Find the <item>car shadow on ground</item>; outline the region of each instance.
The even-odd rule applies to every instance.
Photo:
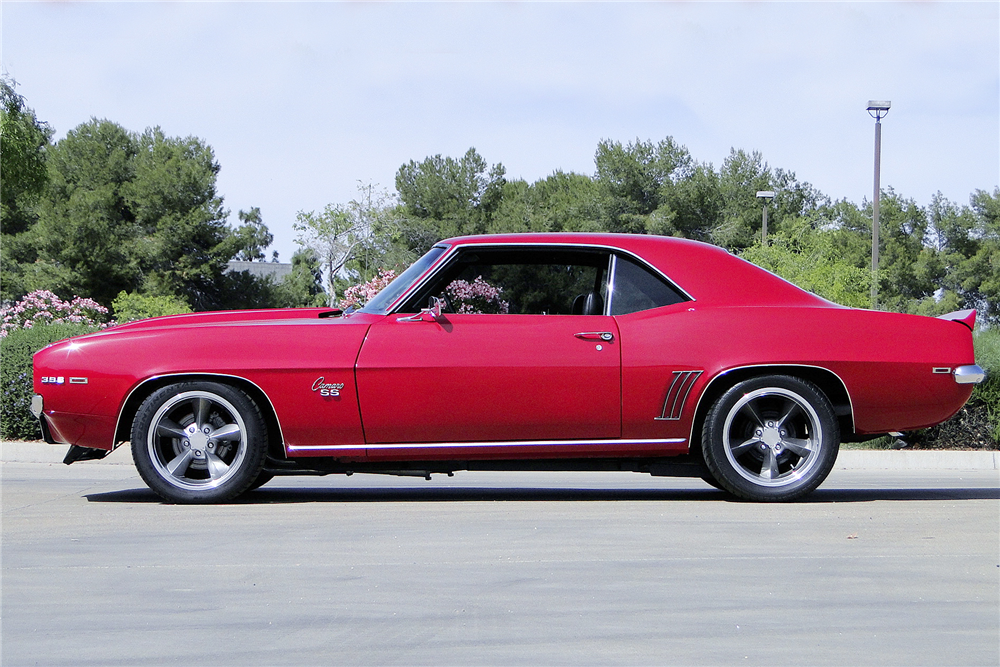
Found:
[[[487,488],[465,487],[430,488],[381,488],[373,487],[342,489],[311,487],[283,488],[276,486],[254,490],[228,503],[235,505],[314,503],[441,502],[544,502],[625,501],[634,502],[669,501],[743,502],[729,494],[712,488],[698,489],[588,489],[566,488]],[[891,501],[992,500],[1000,500],[1000,488],[838,489],[821,489],[796,502],[804,504]],[[89,502],[132,503],[163,503],[161,499],[149,489],[138,488],[118,491],[90,494],[85,496]]]

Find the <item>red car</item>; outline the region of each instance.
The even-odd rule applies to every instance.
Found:
[[[425,476],[462,470],[616,470],[701,477],[743,499],[788,501],[816,489],[834,465],[840,443],[939,424],[958,411],[984,376],[974,359],[972,338],[975,310],[935,318],[851,309],[828,302],[717,247],[672,237],[600,234],[526,234],[454,238],[439,243],[360,310],[309,309],[203,313],[143,320],[54,344],[34,356],[35,411],[47,442],[71,444],[65,463],[100,457],[129,440],[136,465],[147,485],[171,502],[224,502],[279,475],[369,472]]]

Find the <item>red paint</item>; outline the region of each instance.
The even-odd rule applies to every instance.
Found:
[[[106,449],[127,436],[136,401],[161,379],[207,376],[246,387],[275,417],[288,455],[380,460],[650,456],[685,453],[693,431],[697,439],[696,411],[708,408],[702,397],[742,373],[822,373],[849,395],[850,417],[858,434],[910,430],[939,423],[957,412],[971,394],[972,385],[960,385],[939,369],[974,364],[971,332],[975,312],[934,318],[847,309],[818,298],[718,248],[691,241],[648,236],[571,234],[475,236],[451,240],[439,266],[469,245],[524,244],[591,245],[642,258],[692,297],[692,301],[625,315],[444,315],[438,320],[399,322],[399,315],[359,313],[329,317],[331,309],[311,309],[206,313],[140,321],[50,346],[35,356],[35,391],[44,397],[45,416],[55,441]],[[664,401],[675,371],[701,371],[676,419],[663,419]],[[41,384],[41,377],[87,378],[87,384]],[[577,338],[579,332],[610,332],[614,340],[606,342]]]

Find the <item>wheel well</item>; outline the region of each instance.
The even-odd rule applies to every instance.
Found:
[[[255,384],[243,378],[228,376],[192,374],[156,377],[146,380],[134,389],[127,398],[120,412],[114,442],[116,446],[131,439],[132,424],[141,405],[148,397],[161,388],[179,382],[204,381],[222,384],[241,390],[249,396],[258,406],[267,426],[269,455],[281,459],[285,458],[280,427],[274,408],[265,393]]]
[[[786,375],[810,382],[818,387],[830,402],[837,417],[842,441],[847,440],[854,433],[852,404],[844,383],[836,374],[824,368],[809,366],[754,366],[734,369],[720,373],[712,379],[700,398],[692,427],[691,450],[700,452],[702,430],[705,418],[714,403],[729,389],[746,380],[766,375]]]

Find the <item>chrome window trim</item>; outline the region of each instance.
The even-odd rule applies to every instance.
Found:
[[[609,263],[608,275],[605,282],[606,284],[607,297],[604,306],[604,315],[611,316],[617,267],[617,253],[611,253]]]
[[[413,294],[434,278],[442,269],[450,263],[450,258],[462,249],[478,247],[483,248],[558,248],[608,251],[613,259],[618,254],[627,255],[649,269],[673,287],[691,303],[697,300],[688,292],[668,277],[660,270],[641,257],[630,251],[617,246],[601,244],[557,242],[512,242],[466,243],[453,243],[424,277],[416,282],[390,306],[385,315],[392,315],[397,313],[400,306]],[[609,271],[609,287],[613,286],[613,273]],[[607,302],[604,309],[606,314],[611,312]]]
[[[118,445],[116,441],[118,432],[120,428],[125,406],[127,405],[134,394],[141,388],[150,382],[162,379],[190,377],[198,376],[228,378],[243,381],[255,387],[267,400],[279,429],[278,434],[283,447],[285,442],[279,415],[267,393],[256,383],[242,376],[210,372],[187,371],[183,372],[151,376],[143,380],[130,391],[120,406],[112,439],[112,450]]]
[[[684,438],[669,438],[665,439],[617,439],[579,440],[540,440],[518,441],[481,441],[459,442],[415,443],[395,443],[373,444],[289,446],[286,450],[291,454],[295,452],[355,450],[361,448],[371,450],[417,449],[444,449],[502,447],[544,447],[574,445],[602,445],[679,444],[688,441]]]

